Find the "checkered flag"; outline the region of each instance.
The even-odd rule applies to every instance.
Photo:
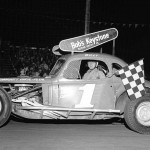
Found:
[[[143,59],[142,59],[122,68],[122,69],[118,71],[119,73],[126,90],[127,90],[127,92],[131,100],[133,100],[141,97],[145,94],[144,81],[145,83],[144,78],[144,66]]]

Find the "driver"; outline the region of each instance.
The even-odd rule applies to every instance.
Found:
[[[89,70],[84,74],[83,79],[87,80],[94,79],[98,79],[105,78],[105,75],[102,70],[100,70],[96,67],[98,67],[98,62],[94,61],[89,61],[88,64]]]

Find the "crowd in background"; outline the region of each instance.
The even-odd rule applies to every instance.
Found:
[[[48,48],[44,48],[46,49],[34,49],[30,50],[22,49],[19,53],[19,58],[16,63],[15,61],[15,68],[17,68],[17,72],[19,72],[21,76],[30,76],[43,77],[48,76],[51,69],[56,59],[56,56],[50,52]]]
[[[40,77],[44,77],[49,75],[50,71],[52,68],[54,64],[58,58],[58,56],[54,55],[50,49],[48,48],[43,48],[31,47],[21,46],[17,47],[13,46],[13,48],[11,45],[10,49],[7,45],[7,54],[9,53],[10,58],[14,69],[17,74],[17,76],[25,76]],[[7,56],[8,58],[8,55]]]

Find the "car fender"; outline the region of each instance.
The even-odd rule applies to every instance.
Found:
[[[125,112],[124,111],[125,106],[128,101],[130,101],[130,100],[126,91],[124,92],[120,95],[116,101],[115,108],[119,110],[120,110],[121,113]],[[149,93],[150,95],[150,82],[146,80],[145,81],[145,87],[146,93]]]
[[[126,91],[124,92],[120,95],[116,101],[115,105],[115,109],[120,110],[121,115],[123,112],[124,114],[124,110],[127,102],[130,101],[130,100]]]
[[[145,88],[149,91],[148,93],[150,93],[150,83],[149,81],[145,80]],[[148,90],[148,89],[149,89],[149,90]]]

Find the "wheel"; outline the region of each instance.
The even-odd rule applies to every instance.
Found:
[[[11,112],[11,102],[9,97],[6,91],[2,88],[0,88],[0,127],[4,125],[8,120],[10,116]]]
[[[129,101],[127,102],[124,112],[124,117],[125,121],[128,126],[128,127],[137,132],[143,134],[150,134],[150,97],[146,96],[143,97],[135,100]]]

